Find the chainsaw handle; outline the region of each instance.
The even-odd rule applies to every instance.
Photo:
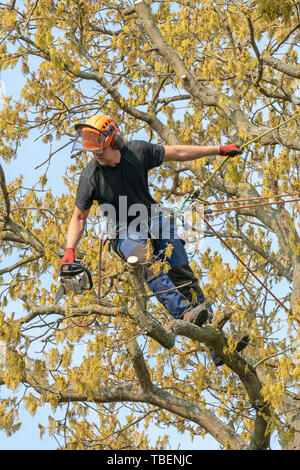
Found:
[[[84,272],[87,274],[88,279],[89,283],[89,287],[88,287],[84,290],[88,290],[93,288],[93,283],[91,274],[89,270],[85,267],[83,267]]]

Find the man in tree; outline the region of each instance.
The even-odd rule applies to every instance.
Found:
[[[65,253],[61,263],[74,262],[75,256],[75,249],[81,238],[89,212],[94,200],[98,201],[99,205],[112,208],[118,224],[115,239],[111,241],[114,248],[125,260],[135,255],[143,268],[144,279],[151,290],[174,318],[183,320],[200,326],[212,319],[213,311],[206,299],[190,266],[183,242],[177,237],[173,218],[168,216],[168,236],[164,235],[165,217],[154,209],[159,207],[150,194],[148,186],[148,171],[168,161],[185,162],[213,155],[234,156],[243,152],[234,144],[219,146],[205,146],[187,145],[165,146],[139,141],[124,142],[120,136],[118,127],[112,118],[104,115],[94,115],[86,123],[76,125],[77,135],[75,141],[75,149],[80,139],[84,150],[93,152],[94,157],[84,169],[80,177],[75,204],[75,208],[68,229]],[[150,268],[154,259],[164,260],[168,244],[172,244],[172,253],[166,259],[170,267],[169,271],[156,273]],[[137,204],[139,212],[144,210],[144,217],[139,224],[134,223],[133,211]],[[152,257],[149,262],[147,239],[152,241],[153,251]],[[153,237],[153,226],[158,230],[158,237]],[[221,360],[212,356],[216,365],[221,365]],[[108,209],[108,217],[114,219]],[[126,208],[124,204],[124,197],[126,197]],[[153,217],[156,212],[160,214]],[[146,224],[147,230],[143,230]]]

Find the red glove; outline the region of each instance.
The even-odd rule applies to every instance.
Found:
[[[244,151],[240,149],[239,150],[239,146],[235,144],[229,144],[231,145],[227,145],[221,146],[219,148],[219,154],[223,156],[235,156],[242,153]]]
[[[67,262],[74,263],[75,259],[75,253],[73,248],[67,248],[65,251],[64,255],[60,262],[60,265]]]

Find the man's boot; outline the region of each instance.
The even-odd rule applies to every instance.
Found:
[[[189,310],[183,315],[182,319],[187,322],[189,322],[196,325],[200,327],[204,325],[207,321],[209,316],[209,313],[207,309],[204,304],[201,304]]]

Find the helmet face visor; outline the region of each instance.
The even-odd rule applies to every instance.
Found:
[[[77,130],[77,135],[76,135],[72,150],[72,153],[76,152],[83,151],[83,150],[101,154],[103,153],[104,142],[105,142],[107,136],[106,136],[100,131],[96,129],[89,127],[82,127]]]

